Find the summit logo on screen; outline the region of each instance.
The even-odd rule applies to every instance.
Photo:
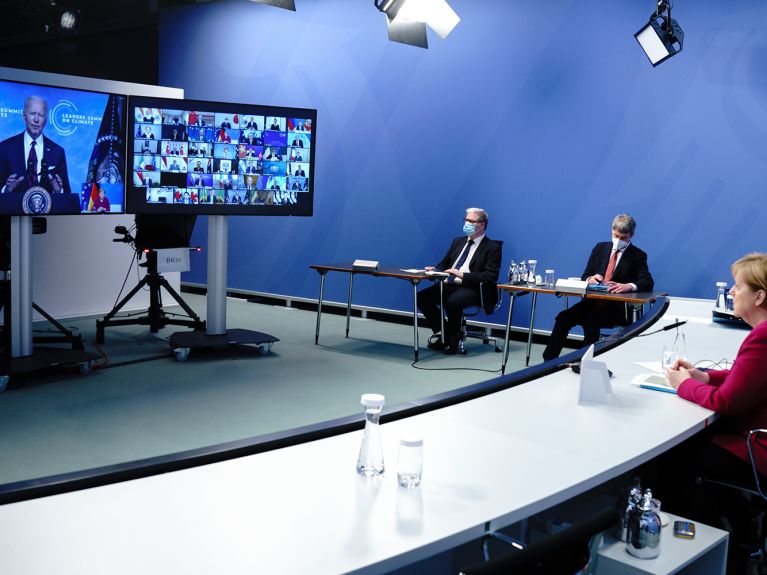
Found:
[[[101,121],[101,117],[80,114],[75,103],[69,100],[62,99],[53,107],[49,115],[49,121],[56,131],[63,136],[69,136],[75,133],[79,125],[84,125],[91,126]]]

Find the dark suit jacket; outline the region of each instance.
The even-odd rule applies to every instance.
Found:
[[[500,269],[502,254],[502,246],[486,236],[477,248],[469,264],[469,272],[464,274],[461,286],[480,292],[480,283],[486,282],[482,294],[486,312],[491,313],[497,301],[497,293],[496,284]],[[467,236],[461,236],[453,240],[450,247],[440,262],[435,266],[437,270],[443,271],[450,268],[460,255],[468,240]]]
[[[5,185],[7,179],[12,173],[23,178],[26,174],[26,170],[24,143],[24,134],[23,132],[0,142],[0,188]],[[51,175],[56,174],[60,176],[63,184],[63,191],[71,194],[64,149],[59,145],[43,135],[43,151],[42,162],[48,166],[48,171]],[[52,187],[49,182],[41,180],[40,185],[52,193]],[[26,192],[26,187],[23,182],[15,189],[19,192]]]
[[[634,283],[637,287],[638,292],[652,291],[654,282],[648,267],[647,254],[632,243],[625,249],[613,274],[612,281],[620,283]],[[604,275],[612,252],[612,242],[601,242],[596,244],[592,251],[582,277],[583,281],[596,274]]]

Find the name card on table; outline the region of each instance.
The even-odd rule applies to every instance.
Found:
[[[569,279],[558,279],[555,284],[554,288],[556,292],[579,294],[585,294],[587,290],[587,281],[576,279],[577,280]]]
[[[591,345],[582,357],[580,364],[580,379],[579,404],[589,403],[605,404],[608,400],[607,395],[612,393],[612,388],[609,379],[609,373],[605,362],[597,361],[593,359],[594,355],[594,345]]]
[[[378,270],[379,266],[379,262],[377,261],[356,259],[352,265],[352,269],[356,271],[374,271]]]

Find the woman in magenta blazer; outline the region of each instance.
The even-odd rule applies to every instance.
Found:
[[[745,439],[751,429],[767,428],[767,253],[753,253],[738,260],[732,266],[732,272],[735,282],[730,291],[734,305],[734,314],[753,328],[743,342],[731,369],[710,371],[701,371],[685,360],[678,360],[666,374],[669,382],[676,389],[680,397],[715,411],[721,416],[720,431],[710,439],[713,443],[749,463]],[[767,477],[767,439],[757,439],[754,445],[755,460],[761,474]]]
[[[757,474],[754,473],[747,450],[746,439],[750,430],[767,428],[767,253],[751,253],[732,264],[734,284],[730,291],[734,301],[734,314],[744,320],[752,329],[741,345],[731,369],[704,371],[684,360],[678,360],[666,375],[669,382],[677,391],[679,397],[715,411],[721,416],[711,427],[666,454],[659,460],[657,481],[664,501],[663,507],[688,518],[731,531],[728,548],[728,573],[743,573],[748,563],[750,551],[760,548],[752,520],[761,511],[740,491],[717,482],[755,489],[757,476],[762,487],[767,489],[767,442],[763,437],[752,444]]]

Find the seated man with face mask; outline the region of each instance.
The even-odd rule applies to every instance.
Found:
[[[598,242],[592,251],[584,272],[581,278],[591,284],[604,284],[608,293],[622,293],[634,291],[644,292],[653,290],[654,282],[649,270],[646,253],[630,243],[636,228],[636,223],[633,217],[627,214],[622,214],[615,217],[612,226],[612,242]],[[559,356],[565,344],[570,329],[576,325],[582,325],[584,333],[583,347],[598,342],[600,328],[626,324],[627,320],[624,303],[589,300],[585,299],[558,314],[548,344],[543,353],[543,360],[549,360]]]
[[[452,355],[458,351],[462,315],[465,308],[480,305],[482,299],[480,295],[481,284],[484,282],[487,287],[485,293],[487,298],[493,298],[493,301],[487,301],[485,306],[492,306],[498,298],[495,286],[501,265],[502,249],[501,244],[490,239],[485,235],[488,222],[487,212],[480,208],[468,208],[464,219],[463,236],[454,239],[440,262],[434,266],[427,266],[425,270],[435,270],[445,272],[448,276],[443,286],[445,322],[444,345],[441,340],[432,341],[427,345],[430,349]],[[440,289],[437,283],[417,293],[417,304],[433,334],[438,334],[441,328]]]

